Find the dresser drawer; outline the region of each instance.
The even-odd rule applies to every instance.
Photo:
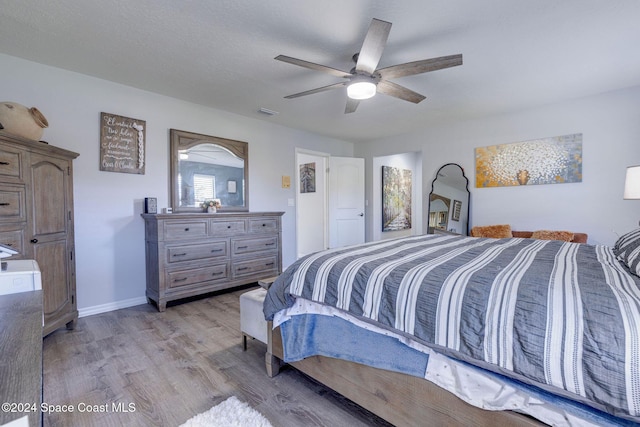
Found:
[[[201,268],[199,268],[182,271],[168,272],[168,279],[167,288],[174,289],[206,282],[219,280],[228,278],[228,272],[227,263]]]
[[[225,235],[229,235],[246,234],[246,222],[243,220],[227,220],[223,221],[215,220],[211,220],[210,225],[211,236]]]
[[[274,255],[245,261],[235,262],[233,266],[233,274],[235,278],[245,276],[261,273],[272,273],[278,271],[278,264],[276,255]]]
[[[21,254],[23,254],[23,248],[24,234],[23,230],[14,230],[10,231],[0,231],[0,244],[8,246],[15,250]]]
[[[165,222],[164,227],[164,233],[165,241],[207,237],[208,221],[204,220],[199,221],[180,222],[170,221]]]
[[[21,178],[21,171],[20,154],[3,150],[4,149],[0,149],[0,176],[6,177],[10,177]]]
[[[225,240],[204,244],[177,246],[167,247],[167,262],[170,263],[218,257],[224,257],[228,256],[228,242]]]
[[[277,236],[269,236],[264,238],[242,239],[232,239],[232,247],[233,255],[239,255],[269,250],[278,250],[278,240]]]
[[[265,218],[261,219],[249,219],[249,232],[253,233],[266,232],[275,232],[279,231],[279,223],[278,219],[270,218]]]
[[[26,220],[25,209],[25,188],[22,186],[0,186],[0,219],[7,220],[5,219],[18,220]]]

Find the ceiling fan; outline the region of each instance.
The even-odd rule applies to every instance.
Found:
[[[346,86],[348,95],[345,114],[354,112],[359,104],[360,100],[367,99],[373,96],[378,92],[417,104],[426,98],[425,96],[390,81],[390,79],[414,75],[446,68],[462,65],[462,55],[460,54],[422,60],[392,66],[376,70],[386,44],[392,23],[373,18],[369,27],[360,52],[352,56],[356,66],[348,72],[284,55],[278,55],[275,59],[281,61],[344,78],[345,81],[286,96],[285,98],[290,99],[335,89]]]

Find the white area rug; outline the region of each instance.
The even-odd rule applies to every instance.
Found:
[[[234,395],[223,402],[213,407],[206,412],[199,414],[188,420],[179,427],[272,427],[269,421],[261,414],[252,408],[246,403],[240,401]]]

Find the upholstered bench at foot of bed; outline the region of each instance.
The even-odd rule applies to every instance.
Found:
[[[239,298],[240,302],[240,322],[241,326],[243,350],[247,349],[247,336],[256,339],[266,344],[267,342],[267,323],[264,318],[263,309],[264,300],[267,292],[266,289],[260,288],[241,294]]]

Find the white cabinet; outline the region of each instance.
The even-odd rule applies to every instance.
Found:
[[[7,260],[7,269],[0,271],[0,295],[3,295],[42,289],[41,274],[38,264],[35,260]]]

